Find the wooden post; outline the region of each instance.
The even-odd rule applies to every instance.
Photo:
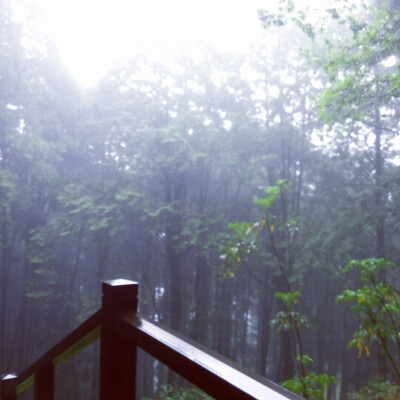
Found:
[[[39,370],[35,375],[34,384],[34,400],[54,400],[54,368],[53,364],[49,364]]]
[[[16,400],[17,398],[15,391],[15,390],[11,393],[6,396],[6,387],[8,383],[17,378],[17,375],[13,374],[8,374],[4,375],[0,375],[0,400]]]
[[[100,353],[100,400],[110,400],[114,399],[123,400],[135,400],[136,396],[136,355],[137,347],[135,338],[130,339],[126,339],[115,333],[113,329],[114,316],[116,312],[125,311],[130,311],[137,312],[138,300],[138,283],[125,280],[120,279],[116,280],[103,282],[102,287],[103,298],[102,299],[102,316]]]

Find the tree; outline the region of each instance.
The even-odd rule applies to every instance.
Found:
[[[349,302],[355,303],[351,308],[353,312],[357,313],[360,319],[360,324],[348,346],[357,348],[359,358],[364,354],[369,357],[371,353],[374,340],[378,342],[380,350],[388,361],[392,369],[397,385],[400,381],[400,371],[397,364],[398,354],[400,350],[400,340],[398,330],[400,322],[399,292],[397,288],[387,280],[386,273],[382,275],[382,272],[389,269],[393,269],[396,265],[384,259],[367,259],[362,261],[353,260],[343,269],[343,273],[348,273],[354,270],[360,270],[360,282],[364,285],[353,290],[354,289],[346,289],[336,299],[338,303]]]
[[[277,332],[284,335],[284,341],[281,345],[280,360],[289,366],[285,372],[293,374],[284,380],[283,385],[289,389],[309,399],[322,399],[325,386],[337,382],[335,378],[326,374],[317,375],[312,372],[308,371],[308,365],[313,362],[312,358],[305,353],[301,332],[301,328],[309,325],[306,316],[294,310],[301,292],[293,289],[293,285],[299,285],[298,279],[294,275],[294,267],[291,263],[292,249],[298,222],[293,218],[286,224],[276,220],[274,216],[274,207],[284,191],[288,191],[288,184],[284,181],[279,181],[277,186],[268,187],[266,191],[267,197],[255,199],[254,203],[263,207],[263,218],[255,223],[244,222],[240,223],[232,223],[228,226],[236,233],[233,239],[234,244],[227,244],[222,250],[222,258],[226,264],[227,270],[225,274],[232,277],[239,266],[243,265],[252,277],[268,290],[279,288],[283,280],[286,291],[275,291],[275,297],[283,301],[286,309],[277,313],[271,324]],[[272,285],[259,279],[249,267],[247,263],[250,254],[260,249],[258,237],[263,230],[267,232],[271,248],[271,257],[275,262],[275,275],[281,278],[280,281],[276,279],[272,280]],[[286,235],[284,246],[278,247],[275,234],[281,240],[284,231]],[[289,371],[293,364],[297,366],[297,371]],[[290,351],[283,351],[284,347]],[[293,378],[296,374],[297,378]]]

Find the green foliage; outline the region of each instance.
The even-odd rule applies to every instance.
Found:
[[[283,301],[287,310],[285,311],[279,311],[276,315],[274,319],[272,319],[270,323],[277,333],[279,333],[292,330],[293,329],[301,327],[308,327],[309,324],[306,316],[294,310],[294,306],[298,303],[298,300],[301,295],[300,291],[295,291],[291,292],[277,292],[273,295],[277,298]],[[304,357],[301,353],[299,361],[303,363],[303,360],[307,365],[307,361]]]
[[[218,273],[223,278],[234,278],[236,271],[249,255],[257,249],[257,233],[263,228],[264,224],[259,222],[253,223],[243,222],[241,223],[229,223],[228,228],[232,230],[233,234],[224,236],[223,241],[219,248],[219,258],[223,263],[223,267],[219,269]]]
[[[296,327],[308,327],[309,325],[308,320],[306,316],[298,312],[292,311],[280,311],[276,314],[275,318],[270,321],[270,325],[274,328],[277,333],[281,333],[283,332],[290,331]]]
[[[358,269],[360,272],[360,281],[363,283],[373,283],[379,272],[385,269],[392,269],[396,267],[396,264],[385,259],[381,258],[382,259],[372,258],[371,259],[359,260],[351,260],[343,270],[343,273],[347,273],[353,270]]]
[[[314,361],[310,356],[306,354],[301,354],[303,355],[299,355],[296,357],[296,361],[297,361],[303,365],[306,366],[313,363]]]
[[[295,393],[301,395],[307,399],[314,400],[323,400],[324,396],[324,391],[327,386],[337,382],[336,378],[327,374],[316,374],[307,368],[315,361],[308,355],[303,353],[300,332],[300,327],[308,327],[308,320],[306,316],[294,310],[296,304],[301,295],[299,291],[291,292],[276,292],[275,297],[283,301],[287,310],[278,312],[275,317],[270,323],[273,328],[279,333],[290,331],[294,331],[298,342],[296,361],[298,366],[299,374],[297,378],[290,379],[283,382],[282,386]]]
[[[285,180],[278,180],[277,185],[270,186],[265,189],[266,197],[254,199],[253,204],[259,205],[263,208],[264,214],[263,218],[253,223],[249,222],[245,222],[229,223],[227,227],[233,231],[233,235],[227,235],[225,238],[225,243],[219,248],[220,258],[224,263],[224,267],[219,273],[225,278],[232,278],[235,274],[235,272],[248,256],[259,251],[259,237],[262,231],[267,227],[272,235],[277,228],[281,228],[281,224],[276,224],[270,221],[270,209],[282,193],[289,188],[289,183]],[[293,218],[288,221],[285,228],[290,229],[296,229],[297,218]]]
[[[319,302],[321,286],[335,293],[337,266],[354,254],[364,256],[372,246],[371,229],[376,219],[372,212],[376,188],[367,187],[376,177],[375,170],[365,168],[373,159],[358,142],[338,156],[336,150],[342,138],[371,137],[355,122],[372,123],[372,103],[389,116],[381,121],[386,133],[398,130],[398,103],[400,80],[399,67],[385,68],[380,63],[398,51],[398,13],[377,12],[359,16],[344,14],[335,8],[328,10],[334,22],[348,28],[336,38],[320,37],[317,23],[313,24],[295,1],[282,0],[277,14],[259,13],[265,24],[300,29],[304,35],[279,35],[244,60],[221,59],[209,53],[183,60],[174,71],[142,59],[109,75],[98,88],[85,93],[88,103],[80,109],[80,100],[54,81],[60,72],[41,62],[48,56],[44,53],[37,59],[29,52],[20,52],[20,36],[1,32],[0,71],[2,90],[0,94],[0,177],[2,282],[8,297],[14,289],[17,276],[28,276],[23,293],[35,306],[17,320],[34,321],[43,313],[37,300],[53,302],[60,315],[77,315],[81,321],[99,306],[90,282],[122,271],[144,283],[143,310],[167,322],[175,312],[173,297],[182,295],[181,328],[189,331],[200,315],[203,340],[218,345],[215,335],[226,325],[210,326],[210,320],[219,324],[220,309],[232,330],[225,329],[227,347],[242,343],[232,354],[260,361],[263,355],[254,350],[271,329],[264,319],[276,306],[269,301],[275,287],[280,289],[272,300],[282,306],[270,323],[273,329],[296,344],[294,359],[278,360],[297,365],[297,378],[285,382],[289,389],[311,398],[320,398],[322,388],[335,378],[311,373],[313,359],[302,351],[300,331],[308,326],[307,316],[299,312],[299,305],[317,317],[330,305]],[[337,300],[349,304],[363,322],[348,345],[367,355],[380,336],[396,347],[398,339],[399,292],[382,277],[394,269],[385,261],[364,261],[360,264],[349,264],[345,271],[361,277],[359,287],[347,287]],[[391,219],[387,243],[398,235],[398,178],[382,183],[391,190],[379,212]],[[246,279],[225,293],[206,271],[219,258],[223,266],[219,271],[222,278],[233,278],[241,267],[260,280],[256,286]],[[320,127],[312,101],[319,87],[323,89],[318,97],[321,118],[332,125],[343,123],[340,134],[321,150],[314,145],[314,137],[336,134]],[[316,73],[296,52],[305,35],[314,40],[315,48],[326,47],[313,59],[321,68]],[[163,398],[204,398],[194,390],[168,386],[159,394]],[[1,302],[4,312],[17,311],[21,302]],[[49,324],[56,331],[61,325],[52,312]],[[385,157],[396,144],[388,142],[381,148]],[[2,326],[12,337],[14,318]],[[188,283],[175,292],[170,282],[184,282]],[[309,295],[300,302],[300,288],[303,284]],[[228,232],[220,232],[228,219],[242,221],[228,224]],[[154,296],[154,287],[165,289],[165,295]],[[284,52],[273,40],[291,47]],[[0,28],[13,25],[7,16]],[[390,168],[390,157],[383,162],[385,172]],[[68,111],[75,106],[79,109],[75,117]],[[248,75],[252,82],[247,84],[240,75]],[[303,280],[304,270],[315,270]],[[283,352],[272,353],[275,362]],[[307,335],[305,345],[310,345],[312,335]],[[342,327],[334,326],[332,336]],[[229,120],[231,129],[223,128]]]
[[[287,251],[287,257],[291,258],[291,246],[298,228],[299,217],[292,217],[281,223],[277,221],[271,211],[277,200],[287,192],[290,185],[286,180],[279,180],[275,186],[269,186],[265,191],[266,197],[254,199],[253,203],[262,207],[263,211],[263,218],[255,223],[246,222],[229,224],[228,226],[234,233],[232,241],[221,249],[221,257],[229,268],[225,269],[225,277],[233,277],[238,266],[243,262],[243,257],[248,257],[251,252],[258,249],[260,232],[267,227],[267,235],[270,239],[273,251],[277,260],[278,269],[284,278],[289,290],[286,292],[278,291],[273,295],[284,303],[285,310],[279,311],[270,322],[271,327],[278,333],[290,332],[294,337],[298,377],[285,381],[283,385],[292,391],[310,399],[323,399],[325,386],[336,383],[336,378],[327,374],[316,374],[308,370],[308,366],[313,363],[313,359],[308,355],[304,354],[300,330],[309,326],[307,317],[295,309],[301,295],[300,291],[291,289],[292,276],[287,273],[292,268],[285,267],[277,250],[283,248]],[[287,238],[287,243],[275,243],[274,235],[282,235]]]
[[[299,297],[300,299],[301,293],[298,291],[295,291],[291,292],[277,292],[273,295],[277,298],[283,301],[285,305],[289,311],[292,311],[294,307],[298,302]]]
[[[394,285],[386,280],[387,273],[397,265],[384,259],[367,259],[362,261],[354,260],[350,261],[343,271],[345,274],[355,270],[360,270],[360,283],[363,285],[355,289],[346,289],[335,299],[339,303],[344,303],[348,302],[352,304],[351,310],[357,314],[360,320],[360,326],[353,335],[353,339],[349,342],[348,347],[352,347],[357,348],[359,357],[363,355],[369,356],[371,353],[371,345],[375,340],[379,343],[381,350],[392,366],[397,377],[400,381],[400,374],[394,358],[400,356],[400,337],[399,333],[400,321],[400,294]],[[388,349],[386,341],[391,342],[395,347],[391,350]]]
[[[190,388],[180,387],[174,384],[170,384],[162,387],[156,400],[212,400],[212,398],[203,392],[199,389],[194,387]],[[141,400],[153,400],[146,397]]]
[[[384,381],[375,378],[369,381],[368,384],[356,392],[350,393],[346,396],[346,400],[372,400],[370,399],[379,400],[396,400],[400,398],[400,386],[394,385],[388,381]]]
[[[391,12],[387,5],[378,9],[375,5],[367,9],[360,7],[345,14],[340,20],[344,34],[332,40],[325,36],[324,46],[315,47],[314,60],[325,73],[327,78],[330,82],[319,96],[318,104],[321,118],[330,125],[338,122],[345,125],[352,124],[357,120],[369,125],[373,119],[373,110],[378,104],[392,107],[400,92],[400,88],[398,84],[399,70],[385,67],[381,64],[392,55],[397,53],[398,41],[395,31],[400,19],[400,12]]]
[[[325,374],[319,374],[317,375],[311,372],[306,375],[305,377],[297,379],[290,379],[283,382],[282,386],[289,390],[306,398],[310,400],[323,400],[324,398],[325,388],[330,385],[337,383],[337,379],[331,375]]]
[[[70,220],[75,220],[81,224],[85,223],[90,231],[98,231],[110,227],[115,218],[115,213],[117,205],[113,196],[113,186],[105,184],[101,191],[97,186],[96,188],[86,187],[82,184],[70,184],[65,187],[63,192],[58,195],[58,200],[63,206],[70,217]],[[72,232],[65,232],[62,234],[69,234]]]
[[[261,206],[264,210],[265,214],[268,214],[270,208],[276,201],[283,191],[285,191],[289,188],[289,184],[286,180],[280,179],[275,186],[268,186],[265,191],[266,195],[268,196],[262,198],[258,198],[253,201],[253,203]]]
[[[245,236],[250,234],[250,233],[254,228],[254,224],[252,224],[248,222],[244,222],[240,223],[230,223],[228,224],[228,228],[234,231],[235,234],[239,237]]]

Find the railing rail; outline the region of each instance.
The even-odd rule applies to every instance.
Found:
[[[47,387],[52,379],[51,378],[54,374],[54,368],[58,367],[95,341],[100,337],[101,315],[100,309],[78,327],[30,366],[19,375],[9,374],[2,377],[0,396],[0,400],[10,400],[14,399],[16,395],[24,391],[33,384],[35,384],[35,393],[38,392],[34,399],[39,398],[43,400],[48,398],[38,394],[44,391],[39,388],[43,385]]]
[[[102,308],[18,376],[11,374],[3,376],[0,382],[0,400],[17,400],[17,395],[34,383],[34,400],[54,400],[54,369],[100,338],[100,400],[134,400],[136,393],[136,352],[139,347],[214,398],[222,400],[228,399],[247,400],[253,399],[268,400],[300,400],[300,397],[257,375],[248,371],[227,359],[166,328],[160,326],[137,314],[138,283],[124,280],[104,281]]]

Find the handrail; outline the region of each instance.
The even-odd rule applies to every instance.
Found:
[[[235,399],[240,400],[300,400],[300,397],[258,375],[248,371],[229,360],[190,340],[137,314],[138,283],[124,280],[103,281],[103,293],[102,308],[88,319],[18,376],[11,374],[0,377],[0,400],[17,400],[17,395],[34,383],[34,400],[54,400],[54,369],[81,351],[100,337],[100,400],[134,400],[136,396],[136,352],[139,347],[169,367],[217,400]]]
[[[208,394],[216,399],[231,399],[252,400],[257,399],[280,400],[290,399],[296,400],[301,398],[276,384],[251,372],[246,370],[230,360],[188,339],[137,314],[130,312],[123,312],[115,315],[114,326],[115,330],[122,336],[126,338],[136,336],[137,345],[149,354],[163,363],[180,375]]]
[[[14,390],[17,395],[32,385],[38,372],[49,366],[58,367],[95,341],[100,337],[101,311],[100,309],[90,317],[61,341],[21,373],[13,379],[8,378],[2,387],[3,397],[7,398]]]

